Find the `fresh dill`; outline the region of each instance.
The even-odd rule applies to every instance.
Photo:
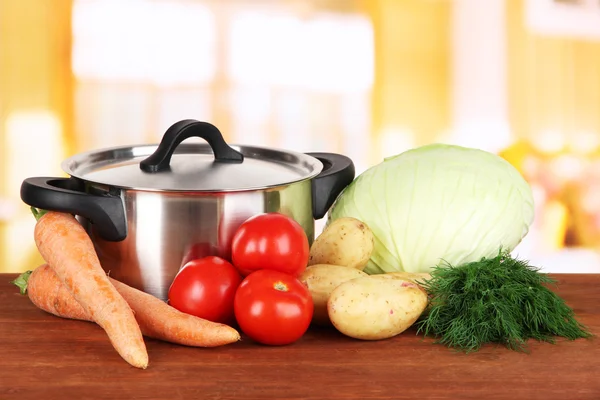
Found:
[[[552,278],[527,262],[513,258],[508,253],[500,251],[498,256],[458,266],[453,266],[447,263],[441,263],[432,270],[430,278],[419,282],[427,291],[430,299],[428,308],[417,323],[419,333],[436,338],[436,343],[467,352],[479,350],[485,343],[500,343],[513,350],[526,351],[528,338],[553,343],[556,337],[563,337],[572,340],[579,338],[588,338],[593,335],[576,320],[573,310],[556,294],[546,286],[556,282]]]

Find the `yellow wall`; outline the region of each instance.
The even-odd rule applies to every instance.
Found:
[[[545,130],[557,129],[568,135],[581,131],[592,131],[600,136],[600,41],[589,41],[567,38],[542,36],[527,30],[524,21],[523,0],[507,0],[508,65],[509,109],[511,124],[516,134],[522,137],[531,139]]]
[[[451,123],[450,83],[450,61],[452,56],[450,23],[452,2],[421,0],[377,0],[370,3],[369,11],[374,24],[376,56],[376,75],[373,96],[373,135],[377,135],[386,129],[410,130],[417,135],[417,145],[439,140],[439,135],[449,128]],[[600,42],[557,37],[545,37],[527,30],[524,19],[524,0],[506,0],[508,94],[510,123],[516,137],[535,140],[543,130],[558,129],[568,134],[580,131],[592,131],[600,135]]]
[[[511,126],[517,137],[544,149],[549,141],[544,132],[555,132],[565,138],[566,145],[556,149],[549,155],[544,155],[543,159],[551,159],[553,153],[571,153],[568,142],[583,132],[593,133],[598,142],[600,133],[600,41],[541,35],[526,29],[522,0],[507,0],[508,72],[509,112]],[[538,212],[537,219],[546,242],[556,249],[566,246],[596,248],[600,247],[600,230],[594,222],[596,217],[584,207],[585,197],[589,191],[589,182],[581,184],[574,182],[560,185],[549,193],[546,207]],[[510,162],[520,161],[532,151],[531,147],[518,156],[520,160],[508,158]],[[597,153],[598,149],[590,148],[589,152]],[[559,178],[554,177],[554,186]],[[548,169],[548,163],[541,168]]]
[[[63,135],[72,139],[72,120],[73,80],[70,66],[71,44],[71,0],[21,0],[17,1],[0,1],[0,86],[0,115],[4,120],[11,112],[23,109],[46,108],[58,114],[62,122]]]
[[[451,1],[401,0],[378,0],[371,2],[370,13],[373,21],[375,37],[375,81],[372,100],[373,124],[372,133],[376,139],[384,130],[409,131],[415,133],[417,145],[428,143],[437,139],[439,135],[450,127],[450,59],[451,55],[450,42],[450,21]]]
[[[0,197],[22,207],[18,192],[8,186],[8,156],[6,124],[8,118],[16,112],[47,111],[56,116],[60,122],[61,132],[69,147],[73,142],[72,124],[73,118],[73,82],[70,66],[71,36],[70,30],[71,0],[19,0],[17,1],[0,1]],[[27,259],[29,255],[27,244],[33,244],[32,236],[24,236],[21,241],[13,241],[15,232],[23,230],[23,218],[34,218],[23,215],[23,207],[17,210],[18,215],[9,221],[0,222],[0,271],[13,271],[21,266],[14,266],[20,260]],[[42,260],[30,250],[32,263]],[[22,250],[13,248],[15,242],[22,246]],[[11,252],[7,251],[7,246],[11,246]]]

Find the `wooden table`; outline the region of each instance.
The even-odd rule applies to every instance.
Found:
[[[415,335],[415,331],[408,331],[393,339],[374,342],[358,341],[345,337],[333,330],[310,330],[298,343],[283,347],[265,347],[246,340],[236,344],[214,349],[189,348],[151,340],[146,341],[151,363],[147,370],[138,370],[125,363],[112,348],[103,331],[93,323],[60,319],[37,309],[9,283],[16,275],[0,275],[0,399],[185,399],[487,399],[600,400],[600,343],[597,339],[560,342],[554,345],[532,342],[529,355],[491,346],[471,354],[458,353]],[[558,293],[574,308],[580,320],[596,334],[600,333],[600,275],[557,275],[559,282]]]

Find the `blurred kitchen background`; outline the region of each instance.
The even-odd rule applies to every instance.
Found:
[[[344,153],[355,161],[359,173],[387,156],[434,141],[477,147],[502,155],[522,172],[534,189],[537,204],[535,225],[516,253],[552,272],[600,272],[600,0],[591,0],[141,0],[0,0],[0,272],[19,272],[42,263],[32,239],[34,219],[18,196],[22,179],[31,176],[63,176],[60,161],[74,153],[111,146],[158,142],[166,129],[179,119],[192,118],[215,123],[231,143],[266,145],[304,151],[328,151]]]

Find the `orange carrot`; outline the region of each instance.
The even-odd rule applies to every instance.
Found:
[[[105,330],[113,346],[125,361],[138,368],[146,368],[148,364],[148,356],[140,328],[129,305],[110,282],[99,261],[92,242],[84,228],[72,215],[64,213],[39,211],[32,208],[37,220],[34,232],[34,239],[40,254],[53,270],[69,292],[93,320]]]
[[[146,336],[189,346],[206,347],[214,347],[229,344],[240,340],[240,335],[237,330],[225,324],[217,323],[181,312],[159,299],[149,294],[128,286],[121,282],[112,279],[110,280],[136,313],[136,318]]]
[[[27,293],[29,298],[35,306],[45,311],[58,316],[73,319],[89,321],[93,321],[78,302],[74,298],[69,292],[65,285],[62,284],[56,274],[47,264],[44,264],[32,271],[28,271],[20,275],[14,283],[21,288],[21,294]]]
[[[131,307],[143,334],[148,337],[179,344],[198,347],[215,347],[236,342],[241,339],[238,331],[227,325],[213,322],[180,312],[163,301],[151,295],[138,290],[114,279],[109,278],[111,282]],[[21,293],[28,295],[33,304],[45,311],[60,317],[91,321],[90,317],[81,306],[66,289],[52,269],[45,263],[34,270],[23,273],[14,283],[21,288]]]

